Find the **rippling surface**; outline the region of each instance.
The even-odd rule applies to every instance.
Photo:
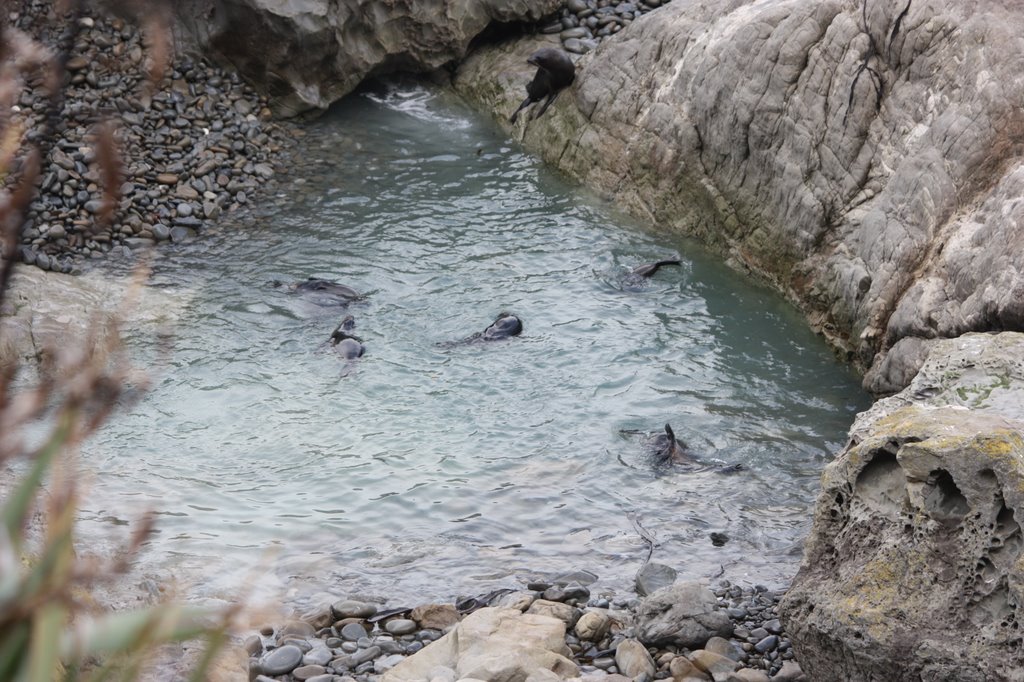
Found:
[[[794,572],[821,468],[842,443],[854,413],[868,404],[853,374],[840,365],[788,304],[715,261],[691,242],[637,225],[558,177],[456,102],[425,90],[410,87],[351,98],[310,128],[301,175],[249,224],[219,230],[196,243],[163,249],[154,277],[155,286],[192,295],[168,358],[152,351],[152,339],[129,334],[129,345],[152,364],[155,387],[132,412],[120,416],[86,447],[85,462],[93,477],[82,531],[97,538],[145,508],[159,513],[159,532],[142,558],[149,566],[202,580],[204,595],[224,595],[241,580],[264,574],[293,598],[318,590],[388,594],[392,602],[481,592],[525,576],[574,569],[595,571],[605,584],[625,593],[647,552],[630,520],[634,518],[659,540],[653,558],[692,578],[721,576],[742,582],[780,584]],[[656,466],[628,430],[659,431],[666,422],[708,463],[745,465],[737,474]],[[298,281],[309,275],[339,280],[369,295],[346,309],[326,308],[268,285],[271,280]],[[524,335],[508,341],[449,347],[437,345],[481,330],[503,309],[524,319]],[[368,353],[347,367],[324,343],[345,312],[352,314]],[[640,284],[623,277],[630,267],[676,253],[684,263]],[[707,535],[725,531],[731,541],[715,548]]]

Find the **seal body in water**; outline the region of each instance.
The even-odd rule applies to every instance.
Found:
[[[522,332],[523,326],[520,318],[508,312],[500,312],[494,322],[483,331],[476,333],[464,339],[458,341],[441,343],[442,348],[478,342],[494,341],[513,337],[518,335]]]
[[[304,281],[288,284],[276,280],[271,283],[275,287],[284,287],[291,292],[305,295],[313,301],[321,305],[345,305],[361,298],[360,294],[349,286],[329,280],[311,277]]]
[[[532,104],[543,101],[531,114],[531,119],[535,119],[543,114],[561,91],[573,83],[575,76],[575,66],[566,52],[555,48],[542,48],[531,55],[527,61],[538,68],[533,80],[526,86],[527,96],[510,118],[510,122],[515,123],[520,112]]]
[[[521,321],[518,317],[507,312],[501,312],[493,323],[486,328],[481,334],[480,340],[489,341],[507,338],[519,335],[522,331],[523,327]]]
[[[347,315],[332,333],[330,338],[330,342],[335,352],[342,357],[346,359],[354,359],[362,356],[366,350],[360,338],[351,334],[351,332],[354,328],[354,319],[351,315]]]
[[[674,432],[669,424],[665,424],[663,433],[657,433],[652,436],[648,435],[644,446],[657,465],[683,465],[688,471],[700,471],[709,470],[719,474],[731,474],[745,471],[744,465],[739,463],[722,466],[715,466],[711,465],[695,455],[685,442],[675,437]],[[643,432],[631,430],[621,430],[625,434],[643,434]]]
[[[631,271],[631,275],[644,278],[652,277],[662,266],[672,265],[681,266],[681,260],[677,259],[666,259],[640,265],[636,267]]]
[[[697,461],[689,452],[686,444],[676,438],[670,424],[665,424],[665,433],[654,436],[648,444],[655,458],[660,462],[685,463],[693,463]]]

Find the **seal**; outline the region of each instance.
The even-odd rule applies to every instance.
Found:
[[[631,272],[632,275],[645,278],[651,277],[657,272],[660,267],[670,265],[681,266],[681,260],[677,259],[666,259],[640,265],[634,268]]]
[[[490,341],[508,338],[519,335],[522,331],[523,327],[520,318],[508,312],[501,312],[492,324],[487,327],[481,334],[481,339],[485,341]]]
[[[533,53],[528,59],[528,63],[537,67],[534,77],[526,87],[527,96],[510,118],[510,123],[515,123],[520,112],[532,104],[545,100],[540,106],[531,113],[530,120],[535,119],[542,115],[562,90],[570,86],[575,78],[575,66],[566,52],[553,48],[543,48]]]
[[[348,315],[341,322],[332,333],[329,340],[333,348],[337,354],[346,359],[354,359],[362,356],[365,351],[365,347],[359,337],[355,336],[350,333],[354,328],[355,325],[353,316]]]
[[[276,288],[285,287],[289,292],[306,295],[313,301],[318,304],[327,306],[334,305],[344,306],[353,301],[360,299],[361,295],[349,286],[329,280],[309,276],[308,280],[287,284],[275,279],[271,284]]]
[[[497,317],[486,329],[458,341],[444,342],[437,344],[443,347],[449,347],[472,343],[494,341],[510,338],[518,335],[522,332],[523,326],[520,318],[508,312],[502,311]]]
[[[746,467],[740,463],[722,466],[715,466],[710,464],[705,460],[695,455],[685,442],[676,438],[671,426],[666,423],[664,427],[664,432],[652,435],[647,432],[623,429],[619,432],[625,435],[635,435],[644,436],[644,448],[653,460],[654,465],[659,467],[663,465],[682,465],[683,470],[690,472],[710,471],[714,473],[727,475],[745,471]]]
[[[664,429],[666,433],[655,435],[647,445],[659,462],[685,463],[693,463],[697,461],[690,453],[686,444],[676,438],[670,425],[666,423]]]

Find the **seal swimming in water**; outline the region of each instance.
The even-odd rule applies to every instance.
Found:
[[[329,280],[309,276],[307,280],[291,284],[287,284],[275,279],[271,284],[276,288],[285,287],[288,291],[301,294],[307,294],[312,301],[321,305],[345,305],[361,298],[360,294],[349,286]]]
[[[689,452],[687,445],[676,438],[670,425],[666,423],[664,428],[665,433],[654,436],[648,444],[654,456],[661,462],[686,463],[693,463],[697,461]]]
[[[537,71],[530,83],[526,86],[527,96],[510,118],[510,122],[515,123],[520,112],[532,104],[544,100],[543,104],[533,111],[530,118],[535,119],[542,115],[561,91],[573,83],[575,76],[575,67],[568,54],[561,50],[553,48],[543,48],[533,53],[528,59],[528,63],[537,67]]]
[[[646,432],[634,430],[619,430],[623,434],[645,436],[644,447],[654,461],[657,466],[669,464],[680,465],[692,472],[709,470],[719,474],[731,474],[746,470],[744,465],[739,463],[717,467],[709,464],[701,458],[697,457],[685,442],[677,438],[670,424],[665,423],[664,432],[652,435]]]
[[[630,274],[640,277],[647,278],[651,277],[657,272],[660,267],[670,265],[680,266],[682,261],[678,259],[668,259],[644,264],[635,267]]]
[[[332,333],[329,340],[334,349],[337,354],[346,359],[354,359],[362,356],[365,352],[365,347],[359,337],[355,336],[350,333],[354,328],[355,324],[352,315],[346,316]]]
[[[443,342],[437,345],[448,347],[482,341],[492,341],[504,339],[519,335],[523,328],[520,318],[508,312],[502,311],[497,317],[486,329],[461,340],[452,342]]]

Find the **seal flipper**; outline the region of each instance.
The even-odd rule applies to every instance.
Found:
[[[666,259],[651,263],[643,264],[633,269],[632,274],[642,277],[650,277],[654,275],[660,267],[670,265],[681,265],[681,260],[677,259]]]

